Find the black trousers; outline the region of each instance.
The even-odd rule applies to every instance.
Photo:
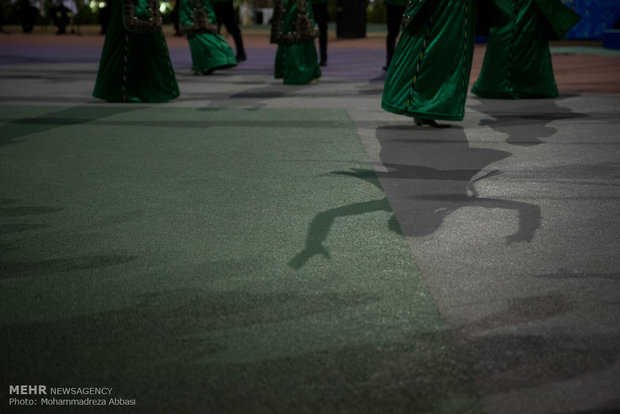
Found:
[[[318,27],[319,31],[319,45],[320,61],[323,63],[327,62],[327,37],[328,35],[327,31],[328,25],[328,10],[327,3],[318,3],[313,5],[313,11],[314,19]]]
[[[240,33],[241,31],[236,21],[234,9],[232,0],[225,1],[218,1],[213,3],[217,21],[218,29],[218,33],[222,25],[224,25],[229,34],[234,36]]]
[[[389,4],[386,5],[387,17],[387,30],[388,30],[386,42],[386,66],[390,64],[395,48],[396,40],[400,32],[400,28],[404,11],[405,11],[405,6],[401,6]]]
[[[58,5],[60,6],[53,7],[49,9],[49,13],[52,18],[53,23],[58,29],[57,34],[64,34],[66,31],[66,27],[69,22],[68,15],[69,10],[62,5]]]
[[[18,3],[18,13],[22,28],[24,33],[28,33],[32,32],[35,25],[36,21],[40,14],[38,9],[30,5],[27,0],[20,0]]]
[[[235,44],[237,55],[237,60],[242,61],[246,59],[244,47],[240,29],[236,21],[235,13],[232,0],[228,0],[224,1],[217,1],[213,3],[217,21],[218,33],[219,33],[222,25],[225,26],[228,33],[232,35]]]

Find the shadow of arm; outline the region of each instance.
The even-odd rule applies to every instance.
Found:
[[[327,258],[331,257],[330,252],[324,247],[323,243],[327,238],[335,219],[339,217],[358,215],[372,212],[381,211],[391,212],[392,211],[387,198],[357,203],[335,208],[317,214],[310,224],[306,238],[305,248],[299,253],[289,262],[289,266],[295,269],[301,268],[310,259],[314,256],[320,254]]]

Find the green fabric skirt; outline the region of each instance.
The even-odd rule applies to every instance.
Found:
[[[513,15],[512,21],[505,25],[491,28],[481,72],[472,89],[473,93],[484,98],[507,99],[534,98],[553,98],[558,96],[558,90],[554,76],[548,38],[562,37],[580,19],[576,14],[556,0],[511,0]]]
[[[215,13],[213,7],[213,1],[209,0],[177,0],[181,1],[179,14],[179,24],[182,30],[186,32],[192,60],[192,71],[199,74],[208,74],[215,70],[228,68],[236,66],[237,62],[232,49],[223,37],[216,32],[217,28],[217,22]],[[195,18],[200,21],[203,30],[195,30]],[[200,12],[204,13],[201,18],[195,17],[196,12],[200,17]]]
[[[122,6],[122,0],[111,0],[111,16],[102,51],[93,96],[111,102],[165,102],[180,96],[177,82],[170,58],[165,38],[161,31],[153,33],[133,33],[126,30],[123,25]]]
[[[464,116],[464,109],[472,63],[476,20],[476,0],[438,0],[425,2],[421,7],[418,2],[410,2],[409,7],[416,7],[414,17],[411,12],[412,23],[405,26],[387,73],[382,98],[382,108],[391,112],[417,118],[452,120],[462,120]]]
[[[513,0],[514,19],[511,23],[499,27],[491,28],[481,72],[472,89],[473,93],[484,98],[508,99],[531,98],[553,98],[559,95],[554,76],[550,52],[545,31],[545,19],[533,0],[527,0],[520,2]]]
[[[199,73],[210,73],[215,70],[233,67],[237,65],[236,59],[232,49],[221,35],[217,34],[191,34],[187,36],[190,47],[192,62],[192,71]]]
[[[297,44],[278,45],[276,54],[274,75],[276,79],[283,79],[283,84],[307,84],[316,79],[321,77],[321,71],[318,62],[318,58],[314,41],[309,41]]]

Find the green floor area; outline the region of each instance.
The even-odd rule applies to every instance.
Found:
[[[105,105],[99,106],[61,107],[0,106],[0,287],[1,349],[3,376],[9,384],[45,384],[49,386],[113,386],[115,397],[135,398],[137,412],[271,413],[390,412],[416,413],[479,412],[466,364],[425,287],[351,119],[346,110],[187,108]]]

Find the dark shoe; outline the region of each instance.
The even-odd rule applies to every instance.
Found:
[[[326,61],[320,61],[319,66],[323,67],[327,65]]]
[[[246,56],[245,52],[241,52],[237,54],[236,58],[237,62],[242,62],[247,60],[247,56]]]
[[[443,125],[438,123],[434,120],[432,119],[414,118],[416,125],[421,126],[429,126],[435,128],[448,128],[451,126],[449,125]]]

